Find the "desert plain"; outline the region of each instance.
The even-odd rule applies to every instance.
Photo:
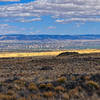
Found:
[[[86,49],[88,50],[82,50],[58,51],[34,53],[8,53],[8,52],[0,54],[0,100],[100,100],[100,50],[92,49],[93,50]],[[63,55],[58,55],[61,54],[64,53]],[[77,52],[77,54],[73,53]]]

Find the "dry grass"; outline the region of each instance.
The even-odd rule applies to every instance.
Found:
[[[57,79],[57,82],[62,83],[64,83],[66,81],[66,77],[61,77]]]
[[[37,88],[36,84],[32,83],[30,83],[28,87],[28,89],[32,91],[32,90],[37,91],[38,90],[38,86]]]
[[[25,53],[21,53],[23,52],[18,53],[14,52],[10,53],[12,52],[8,53],[10,52],[6,52],[0,53],[0,58],[5,57],[25,57],[38,56],[55,56],[63,52],[70,52],[68,51],[72,52],[85,53],[100,53],[100,49],[85,49],[81,50],[68,50],[58,51],[44,52],[35,52],[27,53],[29,52]]]
[[[47,91],[49,92],[45,92],[44,91],[43,96],[48,98],[51,97],[52,97],[56,94],[51,91]]]
[[[69,100],[69,96],[68,93],[63,93],[62,95],[64,99],[65,100]]]
[[[41,89],[46,88],[46,84],[40,84],[39,87]]]
[[[100,89],[98,88],[100,87],[98,83],[93,81],[89,81],[85,83],[88,85],[90,85],[96,88],[96,89]]]
[[[55,88],[54,87],[52,83],[48,83],[46,86],[47,88],[51,89]]]
[[[16,100],[16,97],[3,94],[0,93],[0,100]]]
[[[55,90],[58,92],[64,92],[65,91],[64,87],[60,86],[56,86],[58,87],[55,87]]]

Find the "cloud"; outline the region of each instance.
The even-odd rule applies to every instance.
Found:
[[[34,18],[28,19],[23,18],[16,20],[19,22],[27,22],[25,23],[29,22],[40,21],[43,19],[39,18]]]
[[[10,22],[10,18],[13,18],[13,21],[15,21],[19,18],[17,17],[24,19],[22,22],[31,22],[32,20],[28,19],[28,17],[36,17],[37,20],[33,19],[34,20],[32,21],[42,20],[38,18],[41,16],[48,15],[49,15],[53,18],[54,18],[56,22],[61,23],[76,22],[100,22],[100,0],[37,0],[32,2],[25,4],[27,3],[23,4],[19,4],[5,5],[0,6],[0,16],[1,18],[5,18],[9,20]],[[23,17],[27,17],[26,19]]]
[[[13,25],[5,24],[0,24],[0,34],[4,34],[2,35],[7,34],[14,34],[23,33],[21,32],[26,33],[27,33],[27,29],[24,27],[17,26]],[[32,31],[29,27],[28,29],[28,32]]]
[[[54,26],[49,26],[48,29],[56,29],[56,27]]]
[[[0,34],[4,34],[13,33],[17,33],[16,28],[16,27],[11,25],[5,24],[0,24]]]
[[[64,19],[60,19],[62,20],[58,19],[55,21],[60,23],[64,22]]]
[[[13,24],[15,25],[11,24],[13,25],[9,24],[0,24],[0,34],[4,35],[5,34],[38,34],[42,32],[38,30],[36,30],[35,26],[27,27],[23,26],[24,22],[23,24],[22,22],[20,26]]]
[[[81,23],[76,23],[76,27],[79,28],[80,26],[86,24],[83,22],[79,22]]]

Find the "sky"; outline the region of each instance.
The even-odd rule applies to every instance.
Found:
[[[54,35],[52,34],[63,35],[75,35],[96,34],[100,34],[100,0],[0,0],[0,34],[4,35],[5,34],[26,34],[30,35],[34,34],[38,35],[39,34],[49,34]]]

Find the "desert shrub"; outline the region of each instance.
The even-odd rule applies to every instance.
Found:
[[[86,84],[91,87],[97,89],[99,89],[100,87],[98,83],[94,81],[87,81]]]
[[[35,90],[33,91],[37,91],[38,90],[38,86],[37,88],[36,84],[32,83],[30,83],[28,87],[29,90],[31,91]]]
[[[48,89],[53,89],[54,87],[52,83],[47,83],[46,86]]]
[[[58,92],[64,92],[65,91],[64,87],[60,86],[56,86],[58,87],[55,87],[55,91]]]
[[[59,78],[58,77],[57,82],[61,83],[65,83],[66,81],[66,76],[65,78],[64,76]]]
[[[75,88],[70,90],[68,93],[70,97],[78,97],[79,95],[79,91],[77,87]]]
[[[15,93],[13,90],[8,90],[7,95],[13,96]]]
[[[34,94],[29,94],[27,98],[29,100],[33,100],[34,98]]]
[[[25,83],[24,81],[20,80],[16,80],[13,82],[19,85],[19,86],[24,87]]]
[[[21,87],[16,84],[15,83],[14,88],[17,90],[21,90]]]
[[[46,84],[42,83],[39,85],[39,89],[42,91],[46,91],[55,89],[54,88],[54,87],[52,83],[48,83]]]
[[[41,99],[40,94],[29,94],[29,97],[28,95],[27,100],[41,100],[40,97]]]
[[[42,83],[39,85],[40,90],[41,89],[45,89],[46,88],[46,84]]]
[[[90,75],[89,77],[88,75],[83,78],[86,80],[90,80]]]
[[[18,98],[20,99],[16,99],[19,100],[27,100],[23,97]]]
[[[69,100],[69,96],[68,93],[64,93],[63,92],[62,97],[64,100]]]
[[[48,97],[52,97],[56,94],[51,91],[46,91],[48,92],[44,92],[43,95],[45,97],[50,98]]]
[[[76,80],[75,76],[72,76],[71,78],[73,81]]]
[[[0,94],[0,100],[17,100],[15,96],[11,96],[4,94]]]
[[[25,87],[25,82],[21,80],[15,80],[14,83],[14,87],[18,90],[23,90]]]

